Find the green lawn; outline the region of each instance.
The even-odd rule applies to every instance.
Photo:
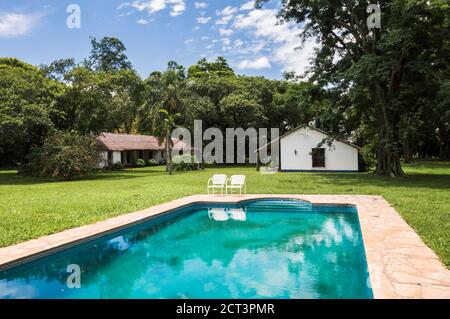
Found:
[[[23,177],[16,174],[14,170],[0,170],[0,246],[5,246],[19,242],[137,210],[192,194],[205,192],[208,177],[215,173],[238,174],[247,174],[248,193],[344,194],[362,194],[381,195],[393,205],[410,225],[415,228],[424,241],[437,253],[445,264],[450,268],[450,162],[421,162],[414,166],[404,166],[409,177],[396,179],[380,177],[365,173],[280,173],[273,175],[261,175],[252,167],[226,167],[210,168],[200,172],[178,173],[172,176],[166,175],[163,167],[146,168],[102,173],[72,182],[63,182],[40,178]]]

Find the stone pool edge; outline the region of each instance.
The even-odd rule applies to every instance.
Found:
[[[92,224],[75,228],[3,248],[0,248],[0,271],[13,266],[54,252],[132,225],[141,223],[160,215],[182,207],[197,203],[235,203],[248,200],[270,198],[284,198],[304,200],[316,204],[354,205],[357,209],[360,223],[373,294],[375,299],[394,298],[450,298],[450,271],[440,261],[434,252],[426,246],[419,236],[381,196],[351,195],[301,195],[263,194],[261,195],[234,195],[230,196],[208,195],[193,195],[155,206],[136,212],[125,214]]]

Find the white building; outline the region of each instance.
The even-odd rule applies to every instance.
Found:
[[[358,172],[358,153],[359,147],[348,142],[340,140],[333,139],[330,147],[327,142],[323,143],[326,138],[331,139],[325,132],[307,125],[302,125],[279,137],[280,157],[280,171],[327,171]]]

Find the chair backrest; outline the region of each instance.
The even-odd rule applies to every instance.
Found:
[[[220,185],[225,184],[227,179],[227,175],[223,174],[216,174],[211,177],[212,184],[216,185]]]
[[[230,183],[233,185],[243,185],[245,182],[246,176],[244,175],[232,175],[230,179]]]

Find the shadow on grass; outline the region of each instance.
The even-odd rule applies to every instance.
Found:
[[[324,183],[331,184],[335,187],[349,190],[353,188],[366,188],[370,187],[389,188],[421,188],[444,189],[450,189],[450,175],[446,174],[427,174],[409,173],[406,177],[398,178],[394,178],[383,176],[379,176],[371,174],[367,174],[359,173],[355,174],[335,173],[325,173],[320,176]]]
[[[25,176],[17,173],[17,170],[0,170],[0,185],[35,185],[49,183],[66,183],[82,181],[111,180],[131,179],[140,178],[147,176],[159,176],[167,174],[163,169],[157,170],[153,168],[151,169],[127,169],[116,171],[103,171],[93,174],[93,175],[77,177],[71,181],[64,181],[63,179],[46,177],[41,177]]]

